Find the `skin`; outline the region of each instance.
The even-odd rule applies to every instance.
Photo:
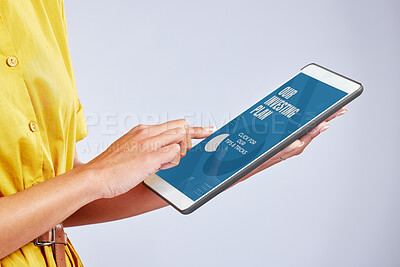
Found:
[[[205,138],[212,133],[210,127],[189,127],[186,120],[177,120],[154,126],[139,125],[135,127],[115,142],[104,152],[88,163],[82,164],[75,154],[74,169],[63,174],[12,195],[0,198],[0,259],[8,255],[50,229],[57,224],[63,222],[65,226],[76,226],[111,221],[134,216],[169,205],[144,186],[141,182],[151,174],[159,170],[176,166],[192,145],[191,140]],[[263,164],[241,180],[242,181],[259,172],[293,156],[301,154],[313,139],[329,127],[328,121],[343,114],[346,110],[342,109]],[[47,197],[42,197],[44,191]]]

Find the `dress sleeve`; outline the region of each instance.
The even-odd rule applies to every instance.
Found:
[[[86,121],[84,113],[83,108],[78,98],[78,108],[76,116],[76,142],[77,142],[81,140],[87,136],[87,134],[88,134]]]

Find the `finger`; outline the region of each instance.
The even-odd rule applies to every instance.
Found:
[[[185,127],[187,139],[186,140],[187,144],[187,148],[185,152],[185,156],[186,155],[186,151],[190,150],[192,147],[192,137],[190,129],[190,127],[188,126]]]
[[[349,110],[347,108],[343,108],[337,112],[337,116],[336,117],[342,116],[344,114]]]
[[[154,125],[150,127],[149,126],[148,132],[149,136],[154,136],[162,133],[163,132],[179,127],[185,128],[183,127],[188,126],[189,126],[189,123],[184,119],[178,119],[180,120],[175,120],[166,122],[158,125]]]
[[[165,146],[167,146],[175,143],[176,144],[181,148],[181,146],[185,143],[186,135],[186,131],[181,127],[176,127],[178,128],[171,129],[160,134],[149,138],[142,142],[140,148],[144,150],[151,151],[159,149]]]
[[[181,157],[183,157],[185,156],[188,149],[190,149],[191,142],[190,135],[188,129],[189,126],[188,125],[184,125],[183,128],[185,132],[185,136],[183,140],[180,144],[181,148]]]
[[[153,136],[161,133],[170,129],[178,127],[184,127],[189,126],[189,132],[193,139],[199,139],[208,137],[209,135],[213,133],[215,128],[213,127],[190,127],[188,122],[184,119],[180,119],[178,120],[170,121],[162,124],[151,126],[148,129],[149,135]]]
[[[330,127],[330,123],[324,122],[322,122],[306,134],[299,139],[303,142],[304,142],[305,146],[306,146],[316,137],[322,132],[326,130]]]
[[[125,134],[119,139],[121,143],[122,142],[126,142],[127,141],[133,136],[139,132],[143,132],[146,133],[148,128],[152,126],[149,125],[140,124],[134,127]]]
[[[333,114],[325,120],[327,122],[335,118],[336,116],[337,118],[338,113],[342,111],[342,109],[339,110]]]
[[[289,154],[304,145],[304,143],[298,139],[285,148],[271,158],[266,161],[261,165],[259,166],[249,174],[244,177],[243,180],[246,179],[254,174],[259,172],[276,164],[281,161],[286,159],[289,158]]]
[[[283,155],[287,155],[286,154],[300,146],[304,145],[301,140],[298,139],[292,143],[284,149],[279,153],[277,154],[280,158]],[[280,153],[281,155],[279,155]]]
[[[149,153],[148,158],[151,159],[152,164],[156,163],[159,166],[158,169],[165,169],[173,167],[179,164],[180,160],[180,147],[178,144],[174,143],[167,146],[162,147],[156,150]]]
[[[288,146],[282,150],[273,157],[273,159],[278,159],[278,158],[282,159],[286,159],[287,158],[286,155],[290,152],[299,147],[303,146],[305,144],[300,140],[298,139],[292,143]]]
[[[335,118],[340,116],[346,113],[349,110],[346,108],[342,108],[336,112],[327,119],[324,121],[328,122]]]
[[[209,136],[215,131],[215,127],[190,127],[189,129],[191,136],[192,139],[200,139],[205,138]]]
[[[180,157],[176,157],[176,162],[166,163],[161,165],[160,170],[168,169],[176,166],[179,164],[180,160],[181,157],[179,156]]]
[[[167,162],[162,163],[160,169],[166,169],[174,167],[178,165],[180,161],[181,157],[181,150],[179,147],[179,154],[173,151],[170,153],[175,153],[171,160]],[[169,146],[167,147],[163,147],[165,148],[163,149],[168,151],[170,149]]]
[[[301,141],[301,145],[298,146],[291,150],[287,150],[287,153],[281,156],[281,159],[287,159],[297,155],[301,154],[304,150],[310,143],[310,142],[322,132],[329,128],[330,124],[326,122],[323,122],[320,124],[305,135],[300,138],[299,140]]]

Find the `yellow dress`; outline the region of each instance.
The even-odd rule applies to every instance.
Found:
[[[72,169],[75,150],[75,143],[87,135],[86,123],[82,108],[78,98],[68,45],[63,0],[0,0],[0,187],[0,197],[11,195]],[[17,266],[56,266],[51,246],[37,247],[31,242],[11,254],[0,260],[0,267]],[[67,261],[67,266],[83,266],[70,241],[66,247]],[[26,227],[30,227],[27,221]]]

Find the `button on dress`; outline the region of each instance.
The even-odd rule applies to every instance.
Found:
[[[0,0],[0,197],[11,195],[73,169],[73,165],[76,142],[84,138],[87,134],[86,122],[81,104],[78,98],[74,75],[68,47],[67,32],[64,9],[62,0]],[[37,247],[31,242],[0,260],[0,266],[4,267],[13,266],[56,266],[51,246]],[[67,266],[83,266],[70,241],[66,247]],[[44,191],[43,198],[47,197]],[[28,221],[25,227],[29,227]]]

